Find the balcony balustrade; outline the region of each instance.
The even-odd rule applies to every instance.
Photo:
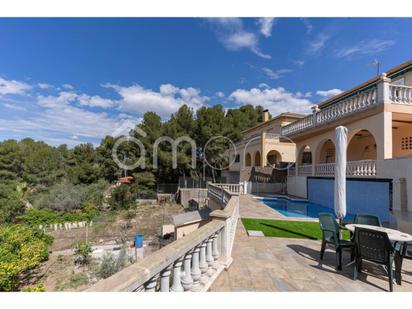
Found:
[[[339,100],[322,109],[314,110],[313,114],[302,119],[291,123],[281,128],[281,135],[285,136],[289,136],[300,133],[308,129],[326,124],[344,117],[367,110],[379,104],[403,104],[408,105],[412,104],[412,87],[400,85],[390,84],[390,79],[388,79],[383,75],[381,81],[377,84],[372,86],[367,89],[357,92],[351,94],[346,97]]]
[[[362,160],[358,161],[347,161],[346,175],[349,177],[375,177],[377,173],[376,160]],[[335,174],[335,163],[323,163],[315,165],[315,176],[329,177],[333,177]],[[303,165],[298,167],[298,176],[312,176],[312,165]],[[293,171],[289,170],[289,176],[295,176],[295,167]]]

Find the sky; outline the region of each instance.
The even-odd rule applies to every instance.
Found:
[[[248,103],[265,107],[274,115],[284,112],[309,113],[311,106],[374,77],[378,73],[371,63],[377,59],[383,72],[412,58],[412,19],[400,18],[215,18],[208,19],[192,18],[83,18],[61,19],[44,18],[30,19],[2,18],[0,22],[0,140],[30,137],[53,145],[66,144],[70,147],[87,142],[97,145],[104,136],[124,134],[143,118],[144,112],[153,111],[166,120],[185,103],[194,109],[222,103],[225,108],[235,108]]]

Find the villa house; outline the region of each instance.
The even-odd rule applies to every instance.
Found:
[[[263,110],[263,122],[251,128],[242,131],[242,140],[237,143],[229,151],[229,169],[223,173],[229,183],[234,183],[248,181],[271,182],[272,174],[274,167],[279,167],[282,163],[289,162],[295,162],[296,152],[296,146],[290,139],[281,137],[281,128],[305,117],[304,115],[289,113],[283,113],[270,119],[268,110]]]
[[[367,203],[368,197],[370,201],[376,202],[373,197],[387,200],[385,205],[369,206],[374,208],[383,207],[388,210],[406,212],[401,217],[408,216],[407,212],[412,212],[412,196],[407,193],[412,191],[412,62],[411,60],[317,105],[312,107],[312,114],[305,116],[287,113],[279,115],[269,121],[265,115],[264,122],[243,132],[244,139],[236,145],[238,155],[237,162],[230,167],[230,171],[239,171],[240,175],[251,166],[265,166],[269,163],[295,162],[295,166],[288,170],[287,188],[288,194],[300,197],[333,203],[330,192],[333,185],[335,154],[335,128],[342,125],[348,129],[347,170],[348,182],[353,181],[348,186],[349,203],[351,198],[358,203]],[[276,133],[275,138],[271,138],[269,133]],[[231,150],[230,154],[232,159],[235,151]],[[367,194],[361,197],[361,193]]]

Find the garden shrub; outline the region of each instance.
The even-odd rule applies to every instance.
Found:
[[[54,239],[52,237],[44,233],[40,229],[31,228],[21,225],[15,224],[13,225],[4,225],[0,226],[0,291],[13,291],[18,289],[19,285],[19,277],[29,270],[34,268],[41,262],[48,258],[48,248]]]
[[[90,254],[92,253],[92,249],[90,245],[86,241],[82,240],[76,243],[74,248],[74,252],[76,257],[75,259],[75,263],[78,264],[82,265],[87,264],[90,262]]]
[[[121,270],[124,267],[126,258],[126,252],[124,248],[122,248],[117,257],[113,254],[109,252],[105,252],[102,258],[102,259],[101,263],[97,272],[97,276],[104,279],[109,277]]]

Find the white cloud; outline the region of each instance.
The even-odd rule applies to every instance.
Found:
[[[367,40],[361,41],[354,45],[340,49],[335,52],[336,57],[341,58],[349,57],[358,54],[373,54],[381,52],[394,45],[396,41],[390,40],[382,40],[375,39],[371,40]]]
[[[0,130],[8,133],[15,132],[23,137],[28,136],[35,138],[42,139],[54,145],[65,143],[72,146],[92,139],[97,145],[105,135],[111,135],[118,127],[122,126],[124,121],[130,121],[130,119],[124,119],[116,117],[111,117],[105,113],[99,113],[87,111],[80,108],[69,105],[57,105],[48,106],[40,112],[33,112],[23,118],[13,119],[0,119],[2,125]]]
[[[159,114],[162,118],[166,118],[179,109],[182,105],[186,104],[195,109],[200,107],[210,99],[206,96],[201,96],[199,90],[192,87],[184,88],[179,88],[169,84],[160,85],[159,92],[144,88],[139,85],[135,85],[127,87],[123,87],[119,85],[110,84],[106,84],[103,86],[114,89],[122,98],[119,102],[121,111],[123,112],[137,114],[141,115],[148,111],[153,111]]]
[[[301,18],[302,22],[306,29],[306,33],[309,34],[313,31],[313,27],[314,28],[312,24],[309,20],[310,19],[305,18]]]
[[[222,98],[226,96],[225,95],[224,92],[220,91],[216,92],[215,94],[218,98]]]
[[[325,90],[319,90],[315,93],[319,96],[326,98],[329,98],[338,95],[343,92],[342,90],[334,88],[335,89]]]
[[[300,68],[304,66],[303,65],[305,64],[305,61],[301,60],[295,60],[294,59],[293,64]]]
[[[270,88],[269,85],[268,85],[265,83],[261,83],[257,86],[260,88]]]
[[[321,52],[326,46],[326,43],[330,40],[331,36],[330,34],[323,32],[319,34],[315,37],[315,38],[310,44],[308,48],[308,52],[312,54],[316,54]]]
[[[269,59],[271,58],[271,56],[262,52],[259,47],[259,42],[258,37],[256,33],[244,30],[243,23],[240,18],[211,18],[207,19],[214,27],[219,41],[229,50],[237,51],[243,49],[247,49],[251,51],[257,55],[262,58]]]
[[[26,111],[26,108],[25,108],[21,106],[7,103],[3,103],[3,107],[4,106],[10,109],[12,109],[18,111]]]
[[[77,96],[78,102],[79,100],[80,105],[92,107],[96,107],[105,108],[113,107],[116,103],[112,100],[103,98],[97,95],[95,96],[91,96],[84,94],[82,94]]]
[[[262,68],[262,70],[266,75],[269,78],[274,80],[282,78],[285,74],[292,72],[292,70],[288,69],[279,69],[274,71],[266,67]]]
[[[19,94],[23,93],[31,88],[31,86],[23,82],[21,82],[14,80],[7,80],[0,77],[0,95],[13,94]]]
[[[260,27],[260,31],[265,37],[269,37],[271,36],[272,28],[274,24],[275,20],[275,18],[259,18],[258,21],[258,23]]]
[[[45,83],[38,83],[37,86],[41,89],[47,89],[52,88],[52,85]]]
[[[276,88],[264,88],[266,89],[253,88],[249,90],[242,89],[238,89],[231,94],[229,98],[239,104],[251,104],[256,106],[259,105],[263,106],[264,108],[268,108],[272,115],[276,115],[280,113],[285,112],[308,113],[312,104],[308,99],[303,97],[300,93],[291,93],[281,87]]]
[[[41,95],[37,97],[39,105],[44,106],[42,107],[52,108],[58,106],[63,106],[75,101],[77,99],[77,95],[75,93],[71,92],[61,92],[56,96],[51,95],[49,96],[43,96]]]
[[[66,83],[62,85],[62,87],[69,90],[73,90],[75,88],[70,84]]]
[[[77,94],[73,92],[62,91],[56,96],[51,95],[49,96],[38,96],[38,102],[41,106],[50,108],[54,107],[58,105],[66,105],[70,103],[74,103],[76,102],[80,105],[84,106],[106,108],[113,107],[116,103],[112,100],[103,98],[99,96],[90,96],[86,94]]]

